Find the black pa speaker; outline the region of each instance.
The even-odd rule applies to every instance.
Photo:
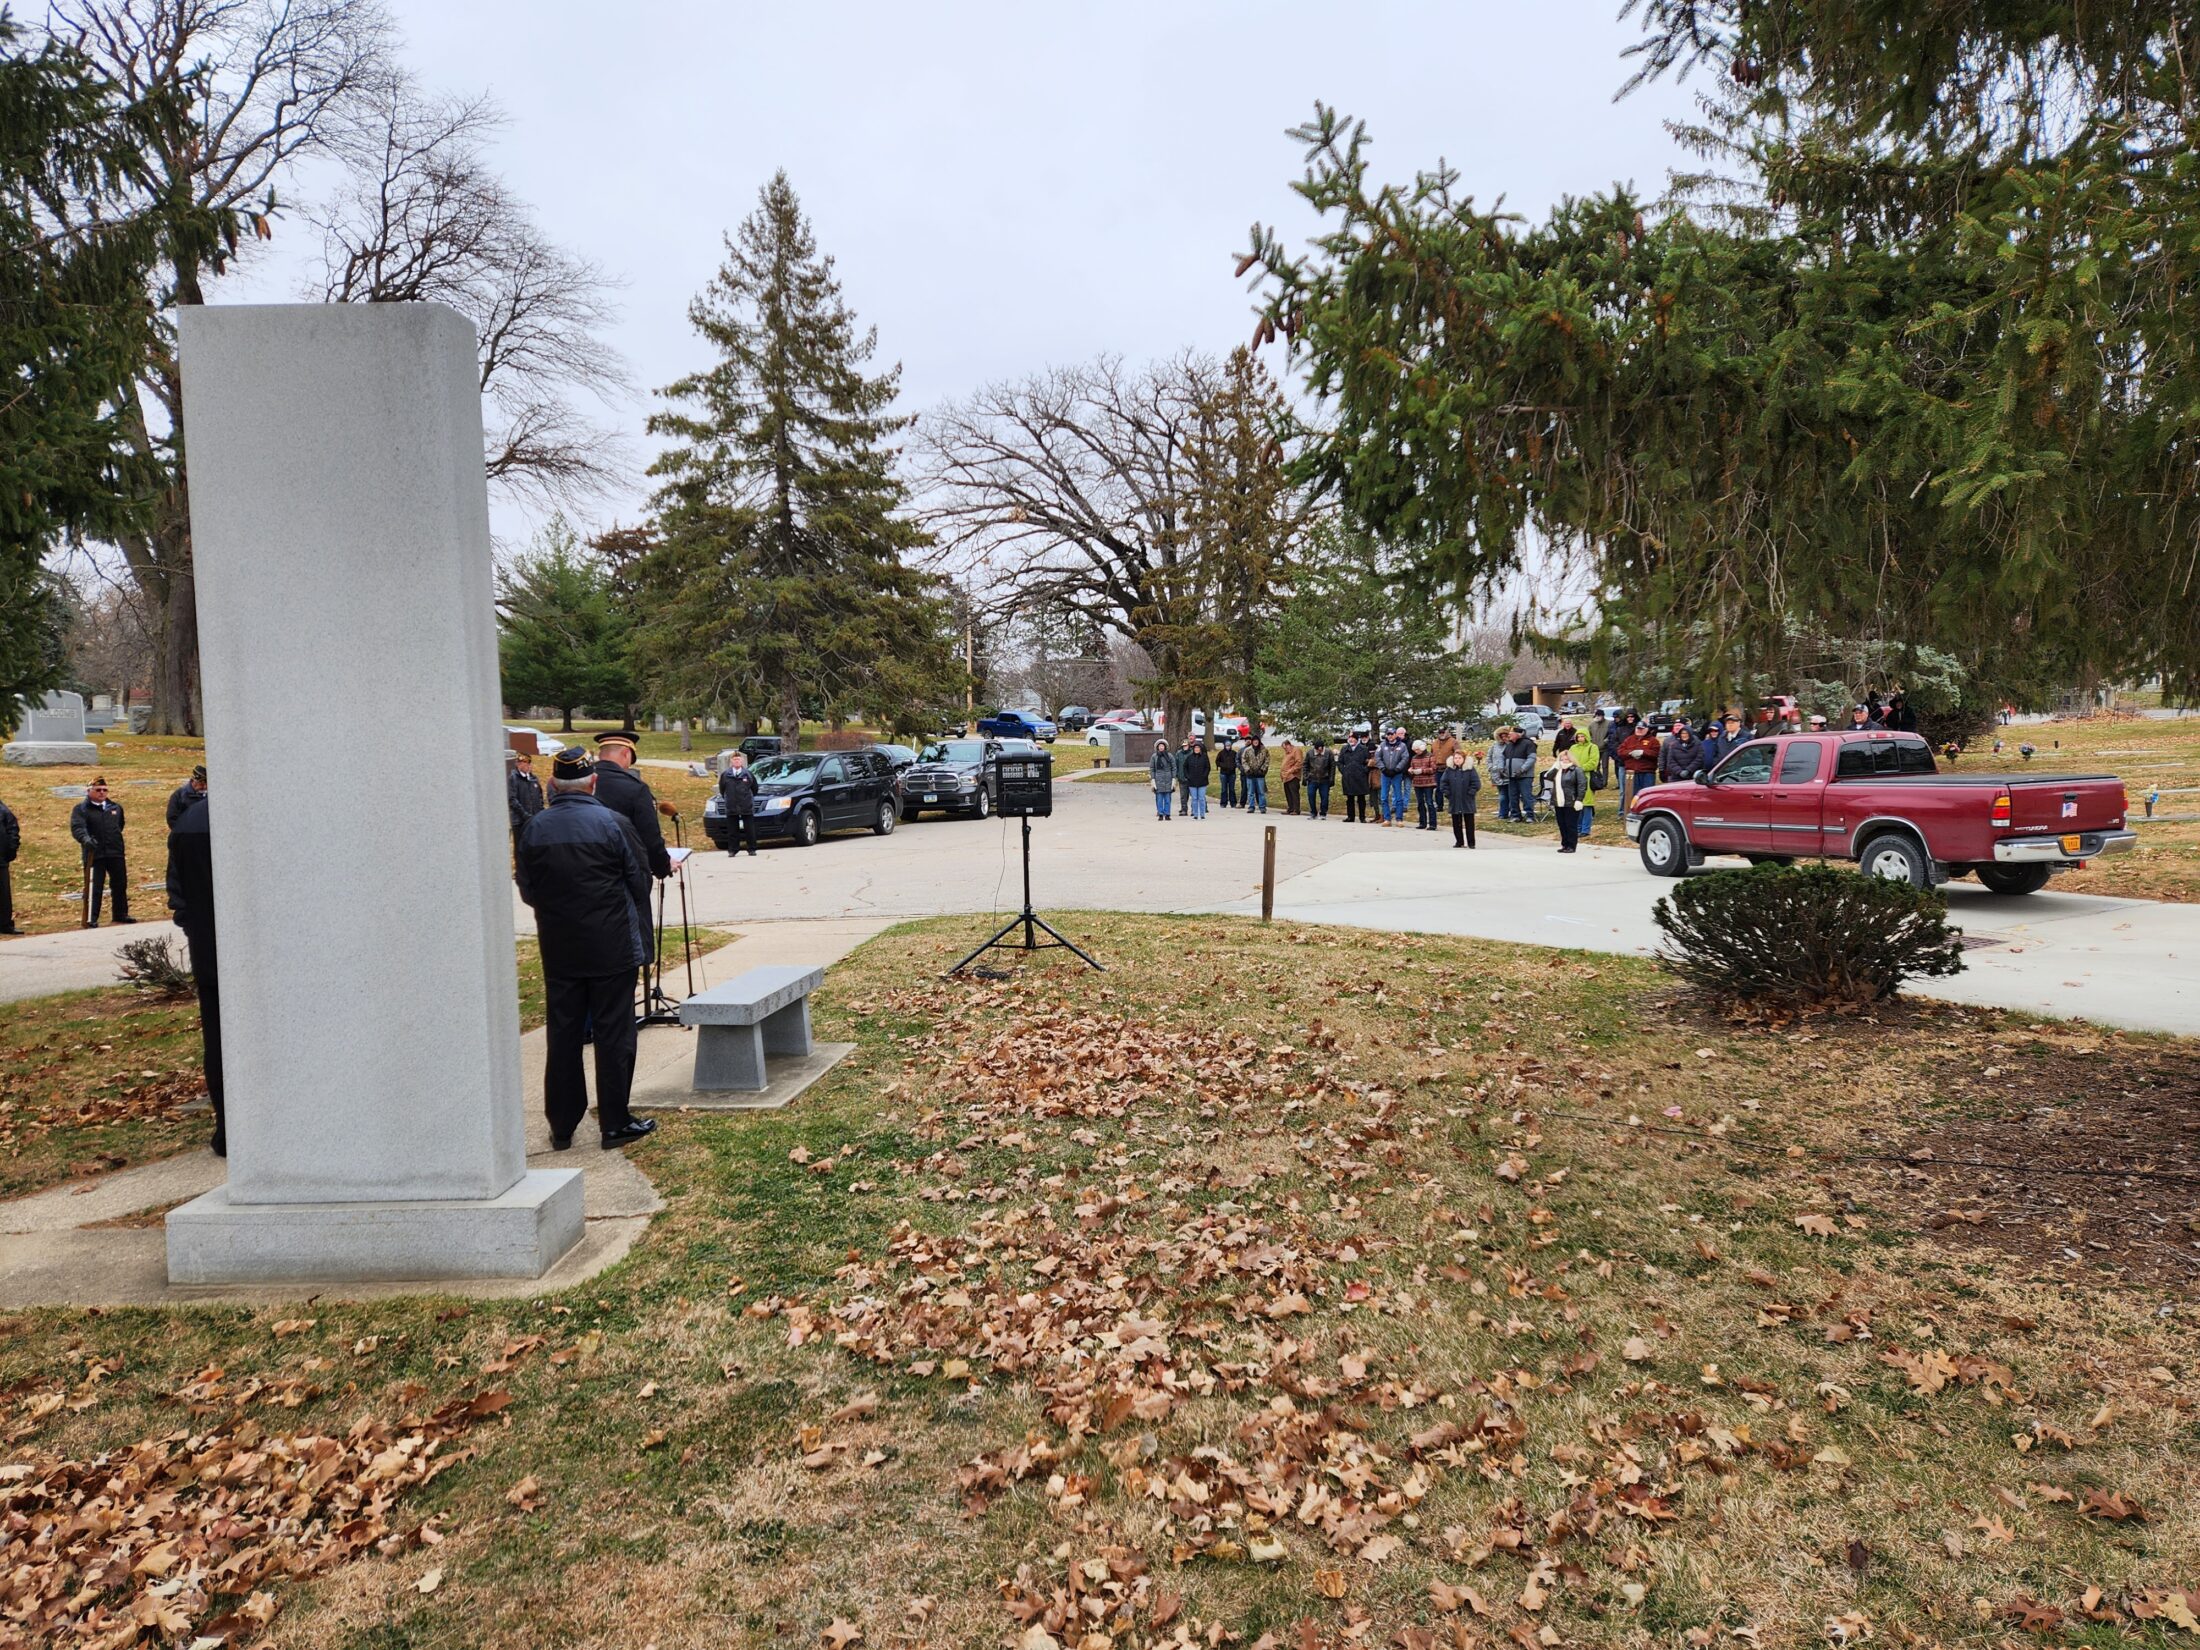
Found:
[[[1002,753],[993,759],[995,782],[995,812],[1004,817],[1047,817],[1051,815],[1051,752]]]

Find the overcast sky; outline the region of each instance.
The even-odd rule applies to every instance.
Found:
[[[1389,179],[1448,157],[1475,194],[1538,216],[1561,197],[1628,181],[1656,193],[1676,155],[1661,122],[1686,109],[1686,89],[1659,85],[1614,104],[1634,30],[1616,20],[1618,0],[1451,0],[1447,3],[1062,4],[754,4],[633,0],[614,8],[555,0],[392,0],[409,64],[428,87],[490,93],[509,117],[495,155],[550,233],[624,281],[615,339],[643,393],[609,416],[635,434],[635,486],[595,510],[596,523],[639,513],[649,392],[701,362],[684,309],[721,260],[721,234],[750,212],[773,169],[786,168],[859,319],[878,328],[880,361],[902,363],[905,410],[917,411],[994,379],[1112,351],[1140,361],[1193,345],[1221,353],[1250,334],[1252,301],[1231,270],[1255,218],[1303,235],[1313,222],[1289,187],[1303,163],[1285,133],[1322,99],[1368,121],[1376,166]],[[498,509],[500,538],[524,537],[530,521],[507,503]]]

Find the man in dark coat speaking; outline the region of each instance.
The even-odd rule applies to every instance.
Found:
[[[549,806],[526,825],[514,857],[518,891],[536,914],[538,942],[545,980],[547,1050],[545,1108],[554,1147],[564,1151],[588,1108],[582,1058],[583,1039],[593,1030],[597,1112],[603,1147],[618,1147],[655,1131],[655,1122],[633,1117],[628,1106],[637,1051],[633,1003],[638,971],[646,954],[642,911],[651,878],[640,844],[627,820],[604,805],[597,794],[602,769],[577,747],[559,752],[552,766]]]
[[[222,1060],[218,958],[210,832],[210,804],[203,789],[175,815],[168,841],[166,892],[174,921],[185,937],[198,999],[201,1020],[204,1080],[215,1119],[210,1147],[217,1156],[226,1156],[225,1095]]]

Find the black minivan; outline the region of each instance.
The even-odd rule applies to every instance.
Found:
[[[876,749],[838,752],[805,752],[767,757],[750,768],[757,787],[753,825],[759,841],[782,839],[807,847],[828,832],[867,828],[880,835],[891,834],[899,816],[891,758]],[[724,848],[727,834],[715,795],[705,809],[705,828],[715,845]]]

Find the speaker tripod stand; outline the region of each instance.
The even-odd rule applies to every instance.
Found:
[[[990,937],[947,971],[948,977],[959,973],[987,951],[997,949],[1031,952],[1056,948],[1067,949],[1093,969],[1106,971],[1096,960],[1037,915],[1033,906],[1031,882],[1031,820],[1028,814],[1022,818],[1023,908]],[[1020,943],[1010,938],[1020,927],[1023,933]],[[1048,937],[1044,941],[1038,937],[1042,932]]]

